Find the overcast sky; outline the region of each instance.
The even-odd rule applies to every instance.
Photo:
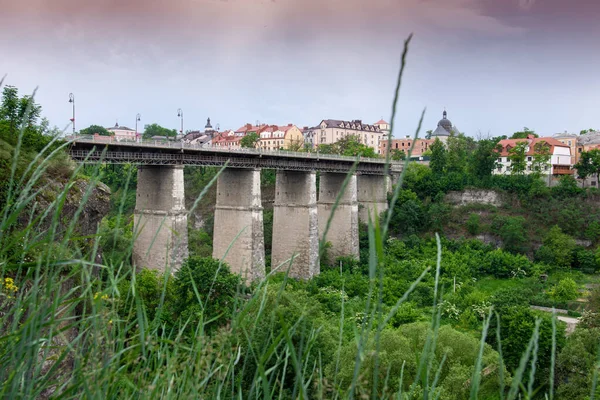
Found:
[[[394,87],[404,38],[414,33],[400,97],[395,137],[412,134],[422,109],[427,107],[424,130],[434,129],[445,107],[457,129],[472,136],[509,134],[526,126],[543,135],[600,127],[600,0],[135,0],[0,0],[0,77],[7,73],[6,83],[18,87],[23,95],[39,86],[37,99],[51,123],[64,128],[72,114],[67,95],[75,93],[77,129],[93,124],[134,126],[136,112],[142,115],[141,124],[155,123],[179,129],[178,108],[184,109],[184,129],[203,129],[208,117],[222,128],[237,128],[247,122],[314,126],[324,119],[359,119],[371,123],[383,118],[389,121]]]

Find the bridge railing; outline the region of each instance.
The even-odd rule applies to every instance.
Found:
[[[311,152],[299,152],[283,150],[266,150],[259,148],[235,148],[216,146],[208,146],[205,144],[195,144],[182,141],[157,140],[145,139],[138,139],[134,141],[128,140],[119,140],[112,136],[84,135],[74,135],[66,138],[73,143],[81,142],[90,143],[96,143],[100,145],[113,144],[121,146],[159,148],[180,149],[199,150],[208,152],[248,154],[257,155],[269,155],[283,157],[313,159],[320,159],[356,161],[357,157],[331,154],[324,154],[317,151]],[[385,163],[385,158],[380,158],[358,157],[360,162],[374,163],[381,164]],[[391,161],[393,169],[401,168],[402,163],[395,161]]]

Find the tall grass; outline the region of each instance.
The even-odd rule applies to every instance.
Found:
[[[370,281],[364,320],[351,334],[357,347],[350,385],[343,385],[337,379],[345,330],[344,311],[340,315],[335,362],[335,380],[329,383],[324,376],[325,367],[317,344],[324,333],[321,328],[307,323],[305,314],[290,322],[279,308],[286,303],[287,276],[277,285],[266,279],[256,284],[250,297],[232,305],[235,311],[229,324],[215,333],[208,333],[203,315],[194,327],[188,319],[169,326],[161,317],[167,313],[168,277],[164,277],[156,314],[151,318],[140,294],[141,284],[125,261],[131,254],[124,254],[120,261],[107,266],[96,262],[100,239],[98,235],[82,238],[77,233],[78,220],[99,179],[98,170],[93,173],[78,209],[65,227],[61,222],[61,214],[70,188],[79,178],[80,169],[74,170],[63,191],[43,212],[36,203],[47,164],[64,148],[54,150],[44,149],[28,168],[28,180],[19,180],[15,173],[21,150],[20,138],[14,154],[8,200],[3,209],[0,224],[0,279],[12,278],[20,287],[9,297],[4,284],[0,305],[0,391],[1,398],[240,398],[397,398],[439,398],[438,386],[447,355],[437,365],[433,362],[440,328],[440,311],[436,305],[440,297],[439,279],[442,255],[438,237],[438,257],[435,269],[435,292],[430,327],[418,361],[418,368],[413,382],[406,381],[405,361],[399,377],[392,376],[390,370],[380,371],[380,341],[384,328],[420,282],[433,271],[427,268],[401,297],[388,313],[384,314],[382,286],[385,270],[382,260],[391,216],[403,179],[402,175],[394,190],[389,209],[381,220],[374,218],[368,225],[369,251],[368,265]],[[535,367],[539,323],[508,391],[504,391],[503,367],[500,359],[500,398],[529,398],[534,395],[534,367],[526,388],[522,383],[528,362]],[[479,397],[484,342],[492,315],[482,325],[481,347],[473,363],[473,374],[469,384],[471,400]],[[393,125],[410,38],[405,43],[392,110]],[[361,375],[364,361],[371,351],[370,340],[374,341],[373,373],[367,377]],[[401,383],[396,394],[386,390],[390,382],[398,378]],[[27,212],[30,217],[25,225],[16,223]],[[87,240],[88,246],[73,246],[73,241]],[[194,286],[197,302],[202,305],[200,293]],[[422,113],[415,136],[419,133],[423,119]],[[194,202],[194,209],[209,187]],[[42,228],[42,223],[48,220],[49,228]],[[123,212],[124,196],[118,211]],[[292,258],[283,269],[296,262]]]

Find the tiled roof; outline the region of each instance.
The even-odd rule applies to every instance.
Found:
[[[553,153],[554,147],[559,147],[570,148],[569,146],[553,138],[549,137],[543,137],[539,138],[519,139],[505,139],[500,141],[499,144],[502,148],[500,155],[503,156],[508,156],[510,149],[515,147],[519,143],[526,142],[529,148],[526,154],[529,155],[533,155],[535,152],[535,146],[540,143],[544,142],[551,146],[550,152]]]
[[[389,124],[389,123],[382,119],[378,121],[374,124],[372,125],[378,125],[385,124],[385,125]]]
[[[125,126],[116,126],[107,128],[106,129],[110,131],[119,130],[130,131],[134,131],[134,129],[129,128]]]

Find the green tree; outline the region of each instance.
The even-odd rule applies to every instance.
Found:
[[[557,301],[563,303],[572,300],[576,299],[579,293],[577,283],[573,279],[569,278],[565,278],[560,280],[551,290],[551,296]]]
[[[183,321],[189,320],[190,329],[194,331],[201,320],[209,327],[216,327],[228,321],[233,313],[238,289],[242,284],[240,275],[231,273],[228,265],[212,258],[190,257],[183,264],[180,270],[175,273],[173,311]]]
[[[462,174],[466,172],[469,155],[476,149],[476,144],[473,138],[468,137],[461,133],[451,136],[447,139],[447,157],[446,168],[449,173],[455,172]]]
[[[35,102],[32,96],[24,96],[19,98],[18,89],[12,86],[5,86],[2,93],[2,100],[0,104],[0,119],[8,122],[10,135],[14,135],[18,129],[25,128],[32,129],[36,123],[41,114],[41,106]]]
[[[514,175],[520,175],[524,174],[527,165],[526,158],[526,152],[527,142],[519,142],[512,148],[510,148],[508,158],[510,162],[511,174]]]
[[[92,135],[96,134],[104,136],[110,136],[112,135],[110,131],[103,127],[98,125],[91,125],[88,127],[80,130],[80,134],[85,135]]]
[[[484,179],[490,177],[493,171],[497,166],[498,153],[501,150],[499,144],[498,146],[499,139],[485,139],[479,141],[472,155],[471,160],[469,165],[471,174],[480,179]]]
[[[550,147],[544,140],[535,144],[533,158],[531,167],[533,172],[537,175],[541,175],[545,171],[549,164],[551,158]]]
[[[402,161],[406,159],[406,153],[401,149],[392,149],[391,154],[391,159],[395,161]]]
[[[534,131],[524,126],[523,131],[514,132],[510,139],[527,139],[529,135],[533,135],[535,138],[540,137]]]
[[[596,176],[596,180],[597,184],[599,183],[600,167],[600,149],[593,149],[586,152],[582,152],[579,162],[573,167],[575,167],[580,178],[585,180],[589,176]]]
[[[355,135],[349,135],[332,144],[318,145],[319,152],[326,154],[336,154],[348,156],[359,156],[371,158],[377,158],[379,157],[373,148],[361,143],[360,138]]]
[[[553,226],[548,232],[545,237],[542,245],[536,254],[536,259],[550,265],[554,265],[567,268],[572,265],[576,243],[572,237],[562,232],[561,228],[558,226]]]
[[[177,131],[174,129],[169,129],[161,126],[155,123],[151,124],[145,125],[144,129],[143,138],[148,139],[155,136],[163,136],[168,138],[171,137],[173,138],[177,136]]]
[[[557,356],[556,369],[556,381],[558,385],[555,398],[575,400],[585,400],[589,399],[593,383],[594,372],[597,368],[598,339],[600,336],[600,328],[586,329],[577,328],[573,334],[569,336],[564,347]],[[600,387],[595,394],[597,398],[600,394]]]
[[[257,144],[259,139],[259,135],[257,133],[253,132],[244,136],[240,141],[240,146],[244,148],[255,148]]]
[[[539,334],[535,380],[537,388],[548,380],[551,363],[553,335],[552,322],[551,317],[546,315],[539,317],[527,307],[519,306],[514,306],[505,309],[500,315],[500,331],[503,360],[508,370],[512,372],[518,368],[521,357],[525,351],[532,336],[537,318],[541,319]],[[497,319],[493,318],[488,332],[487,341],[493,348],[497,348],[498,344],[496,339]],[[563,323],[557,321],[556,347],[558,352],[564,346],[565,340]],[[528,365],[523,381],[528,381],[530,365]]]
[[[444,144],[437,137],[434,142],[430,147],[431,154],[430,161],[429,165],[433,173],[437,175],[441,175],[444,171],[446,166],[447,153]]]
[[[479,214],[473,213],[471,213],[466,223],[466,227],[468,232],[472,235],[476,235],[479,234],[480,230],[480,218]]]

